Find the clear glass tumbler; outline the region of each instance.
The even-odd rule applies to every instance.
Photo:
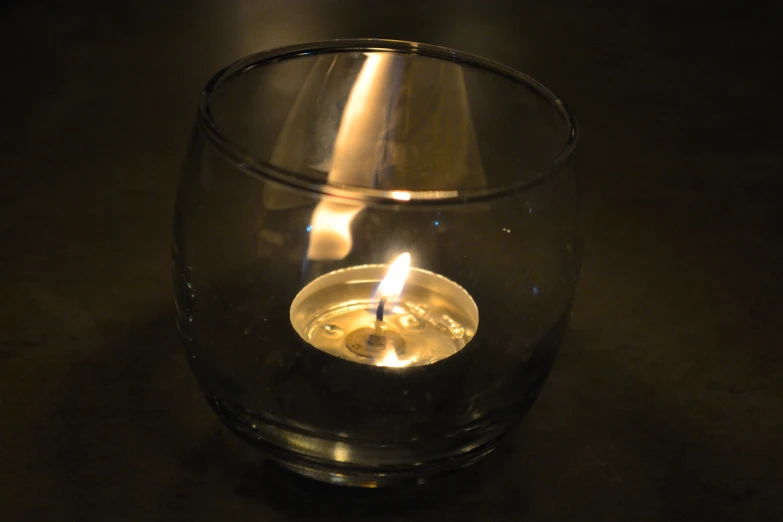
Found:
[[[496,63],[445,48],[397,41],[354,40],[313,43],[278,49],[246,57],[216,74],[203,91],[193,138],[179,188],[174,229],[173,262],[178,324],[192,369],[209,403],[229,428],[286,467],[322,481],[367,487],[425,480],[436,474],[471,464],[486,454],[533,403],[552,365],[573,303],[581,258],[576,179],[569,162],[577,140],[576,122],[561,100],[532,78]]]

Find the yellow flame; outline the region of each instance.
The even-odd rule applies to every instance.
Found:
[[[379,285],[376,294],[377,298],[393,301],[399,297],[402,291],[410,270],[411,258],[410,253],[406,252],[398,256],[390,265],[386,275]],[[392,348],[388,348],[383,357],[378,363],[379,366],[390,367],[404,367],[412,363],[415,359],[402,360],[398,358],[396,351]],[[379,322],[376,322],[377,329]]]
[[[391,264],[389,268],[386,276],[381,282],[378,288],[377,297],[392,300],[396,299],[401,293],[410,270],[411,255],[406,252],[397,257]]]

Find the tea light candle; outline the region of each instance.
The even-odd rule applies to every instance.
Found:
[[[388,265],[362,265],[334,271],[317,278],[302,289],[292,302],[290,313],[291,324],[300,337],[312,347],[339,358],[367,365],[391,367],[422,366],[432,364],[462,350],[475,334],[478,323],[478,310],[472,298],[461,286],[438,274],[410,266],[411,256],[404,252]],[[336,132],[330,163],[328,179],[331,184],[373,187],[373,175],[384,162],[388,153],[389,107],[399,95],[398,86],[405,69],[405,60],[396,54],[370,54],[366,58],[352,88]],[[308,260],[331,261],[343,259],[352,251],[351,222],[364,208],[363,202],[323,199],[315,208],[309,230],[311,234],[307,255]],[[411,193],[396,189],[390,196],[397,201],[409,201]]]
[[[458,284],[438,274],[410,266],[410,255],[404,252],[390,264],[361,265],[334,271],[317,278],[302,289],[292,302],[290,313],[291,324],[300,337],[313,347],[336,357],[363,364],[398,368],[429,365],[453,355],[463,349],[474,336],[478,326],[478,309],[471,296]]]

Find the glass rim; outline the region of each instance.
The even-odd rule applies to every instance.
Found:
[[[316,41],[274,48],[246,56],[225,67],[212,76],[201,93],[198,108],[198,123],[214,146],[239,169],[251,175],[282,184],[295,189],[365,202],[395,204],[434,204],[465,203],[498,198],[529,189],[554,176],[574,152],[579,136],[578,124],[572,112],[554,93],[534,78],[500,63],[471,54],[440,46],[398,40],[363,38]],[[449,61],[477,68],[523,85],[545,100],[561,116],[568,127],[568,135],[563,146],[548,164],[530,179],[473,189],[436,191],[390,190],[348,185],[337,185],[307,177],[297,172],[284,169],[254,155],[236,144],[222,132],[211,113],[211,98],[223,84],[256,68],[280,61],[308,55],[350,53],[357,52],[388,52],[403,53]]]

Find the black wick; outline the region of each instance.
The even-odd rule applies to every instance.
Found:
[[[378,307],[376,311],[376,320],[381,322],[383,321],[384,309],[387,299],[387,297],[381,297],[379,301],[379,303]]]

